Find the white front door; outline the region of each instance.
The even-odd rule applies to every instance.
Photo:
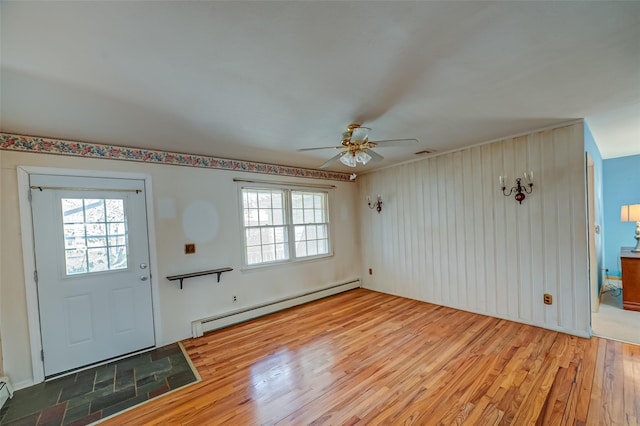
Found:
[[[70,177],[32,174],[30,178],[37,275],[38,298],[45,377],[150,347],[155,345],[150,277],[144,181],[135,180]]]

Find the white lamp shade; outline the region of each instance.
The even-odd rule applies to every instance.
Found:
[[[623,205],[621,208],[621,222],[640,222],[640,204],[635,204],[633,205]]]

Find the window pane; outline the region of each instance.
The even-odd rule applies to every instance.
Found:
[[[316,233],[316,226],[314,225],[307,225],[306,228],[306,238],[310,240],[314,240],[317,238]]]
[[[303,208],[302,198],[302,194],[298,192],[292,192],[291,199],[292,197],[292,207],[295,209]]]
[[[275,242],[278,243],[285,243],[287,242],[286,229],[287,228],[281,227],[274,229],[275,238]]]
[[[110,199],[106,201],[106,213],[108,222],[120,222],[124,221],[124,205],[123,200],[117,199]]]
[[[65,250],[66,272],[69,276],[70,275],[87,272],[85,251],[81,249],[74,249],[72,250]]]
[[[247,262],[249,265],[253,264],[262,263],[262,259],[261,248],[260,246],[254,246],[252,247],[247,247]]]
[[[273,244],[267,244],[269,245],[264,245],[262,246],[262,250],[263,262],[268,262],[276,260],[276,254],[275,245]]]
[[[86,222],[105,222],[105,200],[99,199],[85,199],[85,217]]]
[[[274,239],[274,229],[272,228],[261,229],[262,244],[272,244],[275,242]]]
[[[63,223],[84,223],[84,216],[83,199],[62,199],[62,207]]]
[[[295,248],[296,246],[296,257],[303,257],[307,256],[306,242],[304,241],[296,243]]]
[[[310,256],[317,255],[317,241],[315,240],[311,240],[307,242],[307,255]]]
[[[272,224],[275,225],[282,225],[285,223],[284,220],[284,211],[281,209],[274,209],[272,212]]]
[[[305,209],[311,208],[315,207],[313,205],[313,195],[309,193],[304,193],[303,198],[303,205]]]
[[[304,223],[303,209],[293,209],[292,212],[293,220],[293,224],[297,224]]]
[[[272,193],[272,208],[275,209],[282,209],[283,207],[283,199],[281,191],[276,193]]]
[[[316,223],[320,223],[324,222],[324,211],[322,210],[315,210],[315,221]]]
[[[327,236],[327,231],[326,229],[327,225],[317,225],[316,227],[317,237],[320,238],[326,238]]]
[[[270,209],[271,207],[271,193],[269,192],[260,192],[258,195],[258,206],[261,210],[264,209]]]
[[[107,245],[107,241],[106,237],[91,237],[87,238],[87,246],[90,247],[106,247]]]
[[[318,254],[327,254],[329,253],[328,248],[328,241],[324,239],[320,240],[318,240]]]
[[[91,272],[104,271],[109,270],[109,266],[108,261],[106,248],[94,248],[92,249],[87,249],[88,270]]]
[[[259,246],[261,242],[260,232],[260,228],[252,228],[246,230],[246,234],[247,246]]]
[[[304,223],[314,223],[315,219],[314,210],[310,209],[305,209],[304,212]]]
[[[127,269],[127,255],[126,246],[118,246],[114,247],[109,247],[109,261],[111,270],[118,269]]]
[[[124,199],[62,199],[63,227],[65,253],[66,273],[70,275],[127,268],[127,229]]]
[[[87,236],[105,236],[106,234],[106,225],[104,224],[88,223],[86,225],[86,230]]]
[[[285,260],[289,258],[288,253],[288,245],[286,244],[276,244],[276,256],[277,260]]]

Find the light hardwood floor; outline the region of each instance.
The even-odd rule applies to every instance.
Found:
[[[238,325],[183,342],[203,380],[108,420],[105,424],[168,424],[195,425],[312,424],[317,425],[368,424],[441,424],[638,425],[640,420],[640,347],[599,338],[585,339],[543,329],[362,289],[358,289],[329,298]]]

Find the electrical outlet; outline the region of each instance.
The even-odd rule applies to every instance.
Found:
[[[234,302],[237,302],[237,296],[234,295],[232,298],[233,303]]]
[[[373,270],[374,269],[370,268],[368,270],[369,275],[373,275]]]
[[[553,301],[553,296],[550,294],[544,294],[543,299],[544,304],[548,305],[552,305]]]
[[[194,254],[196,251],[196,245],[192,243],[188,243],[190,244],[185,244],[185,254]]]

